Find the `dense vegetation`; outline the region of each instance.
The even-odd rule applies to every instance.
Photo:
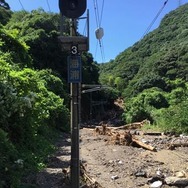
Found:
[[[178,132],[188,132],[188,83],[187,85],[188,77],[188,3],[176,10],[171,12],[164,17],[159,27],[147,35],[141,40],[118,55],[115,60],[100,66],[100,82],[116,88],[119,93],[119,96],[123,97],[125,101],[125,111],[123,117],[124,121],[128,123],[136,121],[140,121],[147,118],[148,119],[159,128],[170,131],[171,130]]]
[[[0,29],[0,117],[0,187],[19,187],[24,177],[29,174],[44,167],[47,156],[55,149],[52,143],[58,134],[57,130],[66,131],[70,131],[69,124],[70,115],[69,108],[69,87],[67,83],[67,54],[61,50],[61,46],[58,40],[60,25],[59,27],[60,18],[59,14],[47,13],[41,9],[30,12],[23,11],[15,12],[0,7],[1,24]],[[83,69],[83,82],[97,83],[98,79],[98,68],[91,54],[85,53],[82,55]],[[69,35],[69,22],[67,21],[67,28],[64,32]]]
[[[69,131],[69,104],[70,100],[69,91],[69,86],[67,83],[67,53],[62,51],[58,40],[60,24],[59,23],[60,18],[58,14],[48,13],[41,9],[30,12],[22,11],[16,12],[12,12],[6,2],[2,0],[0,4],[0,105],[0,187],[20,187],[23,177],[34,171],[41,169],[45,164],[46,157],[55,149],[52,143],[57,134],[57,130],[65,131]],[[100,82],[105,85],[109,85],[113,88],[103,92],[99,95],[92,96],[100,102],[101,97],[112,100],[120,96],[124,98],[125,102],[125,111],[123,115],[123,121],[128,122],[139,121],[147,118],[155,125],[164,130],[180,132],[188,132],[188,83],[188,3],[178,9],[166,15],[157,29],[150,33],[141,40],[117,56],[115,60],[102,65],[97,65],[93,60],[92,54],[86,53],[82,53],[83,75],[83,83],[88,84],[98,84],[99,70],[100,68]],[[84,111],[84,116],[89,117],[90,95],[84,94],[82,100]],[[69,36],[69,21],[66,21],[64,33]]]

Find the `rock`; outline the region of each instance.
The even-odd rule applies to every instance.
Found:
[[[176,173],[176,177],[181,178],[185,178],[186,177],[186,173],[183,171],[178,172]]]
[[[117,175],[116,175],[110,177],[112,178],[110,179],[115,180],[119,178]]]
[[[150,186],[150,188],[160,188],[162,185],[163,184],[162,181],[157,181],[153,182]]]
[[[123,164],[123,162],[121,160],[117,163],[119,164]]]
[[[169,177],[165,178],[165,180],[166,184],[171,185],[184,186],[188,186],[188,178],[184,178],[172,177]]]
[[[137,171],[134,175],[137,177],[147,177],[147,173],[145,171],[141,170]]]
[[[153,176],[153,177],[148,179],[148,183],[150,183],[150,184],[157,181],[160,181],[164,182],[164,177],[162,176]]]
[[[161,176],[162,172],[159,170],[157,170],[156,174],[159,176]]]

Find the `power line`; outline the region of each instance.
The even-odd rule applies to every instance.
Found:
[[[102,2],[101,17],[100,15],[99,25],[101,25],[103,15],[104,5],[104,0]]]
[[[95,57],[96,57],[98,49],[98,43],[99,45],[98,39],[96,43],[95,53]]]
[[[94,4],[94,8],[96,23],[98,29],[101,28],[102,19],[103,15],[104,5],[104,0],[102,1],[102,5],[100,17],[99,14],[98,2],[97,0],[93,0]],[[102,39],[103,38],[99,39],[98,40],[98,41],[96,45],[95,56],[95,58],[98,50],[98,44],[99,44],[101,55],[102,60],[104,63],[105,59],[104,47]]]
[[[103,13],[104,7],[104,0],[102,1],[102,5],[100,17],[99,14],[98,1],[96,0],[94,0],[94,5],[95,15],[97,27],[100,27],[102,22]]]
[[[86,35],[87,27],[87,22],[86,20],[84,25],[83,32],[84,37]]]
[[[105,62],[105,58],[104,47],[103,40],[99,40],[100,49],[102,60],[103,64]]]
[[[46,0],[49,11],[50,12],[51,12],[50,5],[49,6],[49,2],[50,1]]]
[[[141,38],[142,38],[148,33],[155,22],[163,10],[166,5],[168,1],[169,0],[166,0],[163,5],[162,7],[157,14],[149,26],[146,30]]]
[[[22,0],[19,0],[19,2],[23,10],[25,10],[23,5],[21,1]]]
[[[95,16],[97,27],[99,27],[99,15],[98,8],[98,4],[97,0],[93,0],[94,4],[94,8]]]

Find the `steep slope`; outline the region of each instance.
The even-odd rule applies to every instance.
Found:
[[[123,97],[125,104],[123,119],[126,123],[137,121],[141,121],[147,118],[154,124],[166,131],[188,132],[188,113],[187,109],[188,103],[188,52],[188,4],[186,4],[171,12],[164,17],[159,27],[129,48],[121,53],[112,61],[106,64],[100,65],[100,82],[110,86],[114,89],[119,92],[120,96]]]
[[[161,22],[160,26],[155,30],[147,35],[141,40],[136,43],[131,47],[127,49],[121,53],[112,61],[108,63],[100,65],[100,79],[103,84],[114,84],[115,85],[120,84],[121,91],[128,87],[132,88],[129,94],[136,94],[142,91],[147,88],[155,87],[159,87],[164,90],[169,90],[164,79],[173,80],[179,78],[188,81],[187,73],[188,75],[188,54],[187,56],[188,48],[188,4],[186,4],[171,12],[165,16]],[[149,83],[142,88],[136,88],[142,85],[147,82]],[[112,83],[112,79],[114,82]]]

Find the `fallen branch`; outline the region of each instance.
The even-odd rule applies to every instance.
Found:
[[[133,146],[138,146],[151,151],[157,151],[156,148],[150,145],[144,143],[136,139],[132,138],[132,144]],[[135,145],[135,144],[136,144],[137,145]]]
[[[120,131],[119,129],[120,127],[117,128],[113,127],[108,128],[105,124],[101,126],[97,126],[95,129],[95,134],[103,135],[107,135],[111,137],[110,138],[107,142],[116,145],[123,145],[132,146],[141,147],[148,150],[152,151],[156,151],[156,148],[152,146],[146,144],[134,138],[130,132],[131,131]]]
[[[150,121],[146,119],[140,122],[135,122],[128,124],[118,127],[112,127],[112,129],[117,130],[126,129],[124,130],[131,129],[140,129],[141,128],[146,124],[150,125]]]
[[[81,162],[80,167],[80,174],[82,178],[83,178],[85,183],[86,183],[86,186],[83,187],[94,188],[103,188],[95,179],[90,177],[87,173],[85,168],[83,164]]]
[[[124,145],[136,147],[141,147],[148,150],[152,151],[156,151],[156,148],[150,145],[144,143],[140,141],[135,138],[134,138],[130,132],[131,131],[126,131],[123,133],[118,133],[120,132],[112,133],[112,135],[110,141],[110,143],[112,143],[116,145]]]

